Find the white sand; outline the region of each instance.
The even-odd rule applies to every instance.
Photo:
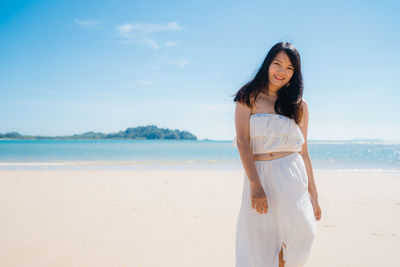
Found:
[[[171,266],[234,267],[234,259],[236,222],[241,200],[243,172],[239,171],[211,171],[0,171],[0,266]],[[307,266],[367,266],[400,266],[400,176],[393,174],[357,174],[314,170],[315,178],[319,192],[322,218],[318,223],[317,235]]]

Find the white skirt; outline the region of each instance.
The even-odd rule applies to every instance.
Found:
[[[279,253],[282,247],[285,267],[294,267],[303,266],[307,261],[316,232],[317,225],[308,191],[308,180],[304,162],[300,154],[296,152],[274,160],[255,161],[256,169],[267,198],[268,206],[268,212],[261,214],[251,207],[251,194],[249,181],[245,172],[244,177],[242,200],[236,227],[236,267],[279,267]]]

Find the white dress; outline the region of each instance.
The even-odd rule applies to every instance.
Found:
[[[299,152],[305,140],[299,127],[293,119],[279,114],[271,113],[255,113],[250,116],[250,145],[254,154],[258,154],[282,151],[289,151],[296,152],[274,160],[255,161],[255,166],[267,198],[268,206],[268,212],[261,214],[251,207],[251,194],[249,181],[246,172],[243,177],[243,191],[241,204],[236,227],[236,267],[279,267],[279,253],[282,247],[285,267],[294,267],[303,266],[307,261],[316,232],[317,224],[308,192],[308,180],[304,162]],[[237,146],[235,137],[232,145]]]

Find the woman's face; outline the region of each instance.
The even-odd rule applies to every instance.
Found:
[[[293,67],[289,58],[285,52],[281,51],[282,52],[279,52],[271,63],[269,67],[269,82],[270,88],[273,87],[278,89],[282,87],[288,83],[293,75],[294,71],[294,67]]]

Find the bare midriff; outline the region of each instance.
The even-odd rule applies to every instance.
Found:
[[[294,153],[299,153],[297,152],[288,151],[290,152],[283,151],[285,152],[274,152],[262,154],[254,154],[254,160],[258,161],[263,160],[271,160],[280,158],[288,155]]]

